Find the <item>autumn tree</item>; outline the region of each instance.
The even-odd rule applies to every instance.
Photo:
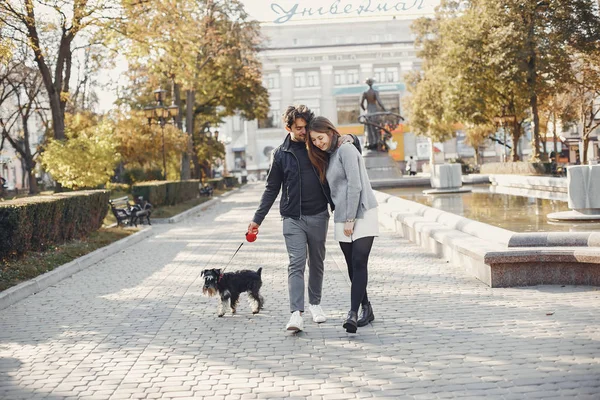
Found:
[[[94,42],[94,35],[105,26],[106,22],[118,19],[120,14],[120,6],[117,0],[51,0],[40,2],[33,0],[1,0],[0,5],[0,22],[4,37],[15,43],[26,45],[32,50],[35,66],[41,75],[52,117],[52,124],[54,139],[65,139],[65,111],[71,95],[71,74],[78,50],[89,48]]]
[[[147,120],[141,111],[134,111],[127,113],[115,111],[111,116],[115,125],[114,135],[117,142],[117,150],[121,156],[120,162],[130,168],[140,168],[147,171],[151,170],[162,169],[162,143],[164,134],[165,153],[167,164],[167,169],[171,178],[177,178],[179,173],[178,169],[179,165],[178,157],[185,148],[186,142],[185,138],[181,135],[181,131],[172,125],[166,124],[163,132],[160,126],[147,124]]]
[[[243,118],[252,119],[263,117],[268,111],[268,92],[262,85],[260,66],[255,56],[260,40],[258,23],[250,20],[239,0],[216,1],[208,0],[181,0],[160,2],[133,2],[128,5],[126,23],[117,28],[127,41],[127,53],[134,70],[142,69],[148,72],[148,87],[154,87],[158,83],[167,80],[171,83],[172,102],[180,107],[178,126],[183,127],[182,118],[184,114],[189,149],[182,154],[182,179],[189,179],[189,162],[195,135],[197,123],[213,115],[217,120],[239,112]],[[182,95],[185,91],[185,101]]]
[[[41,162],[47,172],[58,182],[65,187],[74,189],[91,188],[107,183],[114,174],[114,169],[120,159],[120,154],[116,151],[118,143],[114,136],[113,124],[107,118],[103,118],[88,112],[84,112],[73,115],[66,113],[66,138],[62,140],[50,138],[45,145],[44,151],[41,156]]]
[[[417,36],[417,43],[422,45],[421,55],[426,61],[423,81],[432,89],[431,82],[438,82],[437,89],[430,93],[435,95],[438,110],[443,110],[445,122],[453,120],[471,125],[490,124],[494,116],[510,114],[516,117],[510,132],[515,145],[521,135],[523,123],[531,119],[533,132],[532,159],[539,159],[539,98],[547,97],[548,93],[555,92],[557,84],[569,79],[571,60],[567,47],[590,49],[599,44],[600,21],[594,12],[592,0],[553,0],[534,2],[523,0],[486,0],[452,1],[442,1],[434,18],[419,20],[414,26]],[[516,146],[512,146],[512,159],[517,160]],[[421,104],[415,108],[427,106]]]

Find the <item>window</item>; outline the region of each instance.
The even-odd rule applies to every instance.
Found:
[[[276,72],[272,73],[270,73],[266,74],[264,81],[264,86],[269,89],[275,89],[279,88],[279,74]]]
[[[345,85],[346,82],[345,77],[346,79],[345,71],[343,70],[337,70],[335,71],[334,72],[334,85],[338,86],[343,85]]]
[[[348,85],[352,85],[360,83],[359,80],[359,73],[358,69],[350,69],[346,70],[334,70],[334,85],[339,86]]]
[[[294,83],[295,87],[299,88],[308,87],[318,87],[320,84],[320,76],[319,71],[300,71],[294,73]]]
[[[276,128],[280,128],[282,126],[280,106],[279,101],[271,101],[271,107],[266,119],[258,120],[258,129]]]
[[[399,82],[399,67],[379,67],[374,69],[374,76],[376,83],[384,83]]]
[[[374,68],[374,78],[376,83],[384,83],[385,81],[385,75],[386,73],[385,68]]]
[[[351,69],[346,71],[347,83],[350,84],[359,84],[359,71],[356,69]]]
[[[310,87],[315,87],[319,86],[320,82],[319,81],[319,72],[317,71],[311,71],[307,72],[307,86]]]
[[[306,85],[306,73],[304,72],[296,72],[295,71],[294,76],[295,87],[299,88],[307,86]]]
[[[357,97],[350,97],[346,98],[337,98],[337,116],[339,125],[358,124],[358,118],[360,114],[360,104],[359,106],[360,99]]]

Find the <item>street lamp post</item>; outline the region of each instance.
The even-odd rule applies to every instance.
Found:
[[[503,162],[506,162],[507,158],[506,149],[507,151],[507,138],[506,127],[508,123],[514,123],[516,120],[516,116],[509,114],[507,114],[503,111],[502,115],[494,117],[494,122],[498,128],[499,125],[503,130],[503,145],[504,149],[503,154]],[[513,147],[517,144],[513,143]]]
[[[164,105],[166,91],[159,88],[153,92],[156,105],[154,106],[148,106],[144,108],[145,115],[148,121],[148,125],[151,125],[153,122],[161,126],[162,150],[162,159],[163,163],[164,179],[167,180],[166,156],[165,151],[164,130],[164,126],[168,123],[176,124],[176,118],[180,108],[174,104],[168,107]]]

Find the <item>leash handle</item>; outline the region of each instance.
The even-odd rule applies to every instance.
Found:
[[[226,266],[221,270],[221,274],[227,268],[233,259],[240,249],[244,244],[244,242],[241,242],[241,243],[233,255],[230,259]]]

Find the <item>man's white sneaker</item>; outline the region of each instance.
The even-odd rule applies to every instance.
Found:
[[[311,313],[314,322],[317,323],[322,323],[326,321],[326,317],[320,305],[309,305],[309,309]]]
[[[293,312],[289,321],[287,325],[286,326],[286,330],[297,331],[295,332],[301,331],[304,329],[303,324],[303,319],[300,313],[300,311],[297,311]]]

